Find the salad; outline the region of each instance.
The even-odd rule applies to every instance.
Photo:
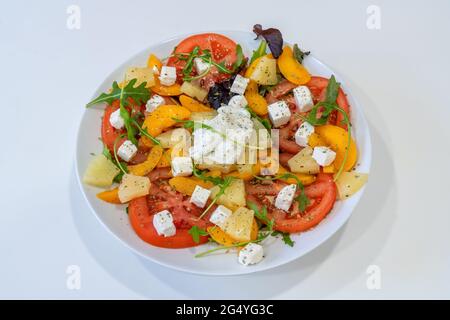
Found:
[[[123,205],[133,229],[139,237],[150,245],[171,249],[194,247],[209,243],[195,258],[202,258],[218,252],[235,253],[238,262],[246,266],[258,263],[263,259],[266,240],[273,236],[296,250],[291,235],[307,231],[319,224],[329,213],[337,201],[344,201],[361,189],[368,179],[368,174],[357,172],[358,150],[352,133],[351,108],[344,92],[334,76],[327,78],[311,75],[303,63],[310,53],[303,50],[297,45],[285,45],[280,30],[254,25],[258,48],[247,55],[241,45],[221,34],[209,33],[192,35],[183,40],[165,57],[158,57],[150,52],[146,66],[128,66],[121,80],[112,82],[111,89],[89,102],[86,106],[105,108],[99,128],[104,150],[91,158],[83,177],[84,184],[104,189],[96,195],[98,199],[114,205]],[[176,250],[168,250],[166,254],[176,254]]]

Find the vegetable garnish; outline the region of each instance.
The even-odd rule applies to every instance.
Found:
[[[350,120],[347,113],[341,108],[337,105],[336,101],[339,91],[340,85],[335,78],[333,74],[329,80],[326,91],[325,101],[319,102],[313,107],[308,115],[303,119],[312,125],[317,126],[326,124],[331,113],[336,110],[342,114],[343,118],[342,123],[347,126],[348,137],[348,141],[343,160],[341,165],[339,169],[334,178],[334,181],[337,181],[344,169],[345,164],[347,160],[351,143],[351,125]],[[321,113],[319,117],[318,116],[319,110]]]
[[[266,55],[267,46],[267,42],[265,40],[261,40],[259,47],[255,50],[254,50],[251,58],[249,62],[249,64],[253,63],[255,60],[265,55]]]
[[[126,106],[130,103],[129,98],[133,99],[134,103],[141,104],[145,103],[149,100],[150,96],[150,91],[146,87],[146,82],[141,83],[138,87],[133,87],[137,80],[138,79],[133,79],[128,82],[128,84],[122,88],[120,88],[116,81],[113,82],[111,91],[108,93],[103,93],[98,97],[87,104],[86,107],[90,107],[97,104],[101,103],[105,103],[110,104],[115,100],[120,99],[121,95],[122,97],[124,106]]]
[[[206,174],[207,170],[201,170],[196,166],[194,164],[193,169],[193,175],[199,179],[206,182],[210,182],[214,184],[215,185],[219,185],[224,184],[224,179],[220,178],[222,177],[208,176]]]
[[[115,176],[113,182],[120,183],[122,179],[124,173],[121,169],[121,165],[125,170],[127,173],[128,171],[126,164],[122,162],[122,163],[117,162],[117,158],[115,155],[114,157],[112,156],[110,151],[104,142],[99,138],[99,139],[102,143],[103,147],[102,152],[103,155],[109,160],[117,167],[121,170],[119,174],[117,174],[116,178]]]
[[[293,53],[296,60],[301,64],[302,64],[304,57],[310,54],[310,51],[305,51],[305,52],[301,50],[297,44],[294,44],[293,49]]]
[[[259,230],[257,239],[253,240],[236,243],[232,245],[224,246],[219,246],[215,248],[205,251],[195,255],[194,257],[197,258],[203,257],[210,254],[218,251],[231,249],[244,246],[250,243],[258,243],[263,241],[269,236],[273,234],[274,230],[273,229],[274,224],[274,220],[268,220],[267,215],[267,209],[264,205],[260,211],[255,204],[251,203],[254,206],[247,204],[253,210],[256,217],[262,217],[263,221],[267,220],[268,222],[265,227]]]
[[[200,241],[200,237],[203,236],[208,236],[208,232],[206,230],[202,229],[197,226],[193,226],[188,232],[192,237],[195,243],[199,243]]]
[[[259,116],[248,106],[246,106],[246,110],[250,113],[251,117],[254,118],[258,121],[266,128],[270,135],[271,133],[272,125],[268,119],[264,119]]]
[[[296,242],[292,240],[289,233],[277,231],[274,231],[271,235],[275,237],[281,235],[283,242],[287,245],[291,247],[293,247],[295,243]]]
[[[161,142],[150,134],[148,132],[146,128],[142,128],[139,124],[135,119],[132,119],[132,124],[138,129],[142,136],[144,136],[148,138],[154,143],[160,146],[161,146]]]
[[[182,71],[183,75],[183,81],[190,81],[198,79],[203,77],[209,73],[211,69],[211,66],[215,66],[220,73],[230,74],[234,74],[242,65],[245,61],[243,53],[242,48],[238,43],[236,49],[236,60],[231,69],[231,70],[227,68],[224,62],[218,63],[212,59],[211,50],[205,49],[200,52],[200,47],[195,46],[191,53],[178,53],[174,55],[180,60],[187,61]],[[193,68],[195,58],[200,58],[205,62],[209,64],[209,66],[207,70],[201,74],[196,76],[191,76]]]
[[[298,196],[293,199],[298,202],[298,207],[300,212],[304,212],[309,204],[310,204],[310,201],[305,192],[305,189],[303,184],[299,178],[294,174],[292,173],[286,172],[286,173],[272,177],[268,177],[254,176],[255,179],[260,180],[279,180],[292,178],[296,180],[297,184],[296,182],[297,187],[300,192]]]
[[[231,184],[235,177],[229,176],[222,179],[221,178],[221,182],[216,184],[216,185],[220,187],[219,191],[218,192],[213,199],[206,209],[205,209],[199,217],[198,219],[200,219],[204,217],[204,216],[218,200],[225,192],[225,191]]]
[[[113,149],[114,154],[114,158],[116,162],[116,164],[119,168],[123,174],[129,173],[128,172],[128,168],[127,170],[126,165],[124,166],[120,161],[117,154],[117,142],[125,136],[123,133],[122,135],[118,136],[114,142]]]
[[[253,32],[259,37],[260,36],[264,38],[267,42],[271,52],[274,58],[278,58],[281,54],[282,52],[283,42],[283,38],[281,33],[279,29],[272,28],[266,29],[264,30],[260,24],[256,24],[253,28]]]

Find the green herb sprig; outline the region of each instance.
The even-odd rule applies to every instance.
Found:
[[[215,66],[220,73],[233,74],[241,67],[245,60],[241,46],[237,43],[236,50],[236,60],[230,69],[227,68],[224,62],[217,63],[212,59],[212,55],[210,50],[206,49],[201,50],[199,46],[195,46],[191,53],[176,53],[175,55],[179,60],[186,61],[186,63],[182,71],[184,81],[192,81],[203,77],[207,75],[211,70],[211,66]],[[209,64],[209,68],[201,74],[196,76],[191,76],[193,68],[195,58],[199,58],[205,62]]]
[[[104,103],[111,104],[114,100],[121,99],[123,100],[123,105],[126,106],[130,103],[129,98],[133,99],[135,103],[140,104],[146,103],[150,97],[150,91],[146,87],[146,82],[141,83],[138,87],[134,87],[138,79],[132,79],[121,89],[116,81],[113,82],[111,91],[108,93],[103,93],[93,100],[86,105],[87,108],[100,103]]]
[[[265,55],[266,55],[267,46],[267,42],[265,40],[261,40],[260,44],[256,50],[254,50],[249,63],[251,64],[252,63],[257,59]]]
[[[202,229],[197,226],[193,226],[188,232],[192,237],[195,243],[199,243],[200,241],[200,237],[203,236],[208,236],[208,232],[206,230]]]

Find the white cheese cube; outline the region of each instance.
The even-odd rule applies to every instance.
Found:
[[[335,159],[336,158],[336,154],[334,151],[327,147],[315,147],[313,151],[313,152],[312,156],[319,165],[323,167],[330,165]]]
[[[123,128],[124,126],[124,120],[121,116],[120,113],[120,108],[118,109],[112,113],[111,113],[109,121],[112,126],[116,129],[119,130]]]
[[[129,140],[127,140],[122,143],[122,145],[118,148],[117,153],[117,155],[122,159],[127,162],[131,160],[136,154],[137,152],[137,147]]]
[[[299,86],[293,90],[294,97],[297,108],[299,112],[307,112],[311,110],[312,109],[314,105],[312,96],[310,91],[308,87],[306,86]]]
[[[295,184],[291,184],[291,185],[286,186],[280,190],[275,200],[275,207],[282,210],[287,211],[288,211],[294,199],[297,186]]]
[[[285,101],[280,101],[273,103],[268,106],[269,117],[273,125],[273,126],[277,128],[286,124],[289,122],[291,115],[290,109]]]
[[[247,100],[246,100],[245,96],[241,95],[236,95],[231,98],[228,104],[228,106],[243,108],[245,108],[248,104]]]
[[[157,108],[165,103],[165,102],[164,98],[156,94],[155,94],[147,101],[146,106],[146,111],[150,113],[151,112],[152,112]]]
[[[243,95],[250,80],[238,74],[237,74],[235,79],[230,89],[230,92],[235,93],[239,95]]]
[[[207,201],[208,200],[211,193],[211,191],[202,187],[198,185],[195,188],[193,193],[190,199],[190,202],[197,206],[197,207],[202,208],[206,205]]]
[[[302,123],[298,129],[295,134],[295,140],[298,145],[304,147],[308,146],[308,142],[309,138],[314,132],[314,126],[313,126],[309,123],[305,121],[305,122]]]
[[[212,214],[209,220],[214,224],[220,227],[224,226],[226,220],[232,215],[232,211],[224,206],[220,204]]]
[[[173,157],[171,165],[172,169],[172,173],[174,177],[177,176],[188,176],[192,174],[193,170],[193,166],[192,159],[189,157]]]
[[[204,73],[210,68],[210,64],[204,61],[200,58],[198,58],[198,57],[194,59],[194,66],[198,75],[202,75]]]
[[[258,244],[254,243],[248,243],[243,249],[239,251],[238,262],[246,266],[256,264],[260,262],[263,259],[264,255],[264,251],[262,246]]]
[[[176,228],[173,222],[173,218],[171,214],[168,210],[163,210],[163,211],[156,213],[153,217],[153,224],[158,234],[158,235],[166,237],[174,236],[176,233]]]
[[[174,67],[166,66],[162,66],[159,78],[162,85],[166,86],[170,86],[174,84],[175,84],[177,76],[176,75],[176,68]]]

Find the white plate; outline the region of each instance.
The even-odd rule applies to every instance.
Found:
[[[270,240],[265,247],[265,258],[257,265],[245,267],[239,264],[235,253],[221,253],[201,258],[193,258],[194,254],[209,249],[210,243],[195,248],[183,249],[163,249],[151,246],[140,239],[131,228],[124,206],[116,206],[97,200],[96,195],[100,189],[84,185],[80,181],[91,157],[91,153],[100,153],[102,148],[101,142],[97,138],[100,134],[100,125],[103,112],[103,105],[86,110],[80,124],[77,143],[76,158],[77,177],[82,191],[91,209],[104,226],[127,246],[135,252],[152,261],[171,268],[187,272],[206,275],[234,275],[250,273],[270,269],[287,263],[304,255],[324,242],[338,230],[347,220],[363,194],[364,188],[346,201],[338,201],[331,212],[320,224],[310,231],[292,237],[296,245],[292,248],[287,246],[280,240]],[[353,133],[357,143],[359,153],[358,172],[369,172],[371,163],[371,144],[368,126],[359,106],[340,77],[324,64],[312,56],[308,56],[303,62],[311,74],[329,77],[334,74],[346,93],[352,109],[351,118],[353,125]],[[149,54],[153,53],[160,57],[166,57],[185,35],[151,46],[133,57],[120,66],[107,77],[94,94],[93,98],[108,90],[114,80],[121,81],[125,70],[128,66],[145,66]],[[217,33],[224,34],[243,46],[244,52],[248,57],[260,42],[254,40],[254,34],[249,32],[229,31],[221,31]]]

